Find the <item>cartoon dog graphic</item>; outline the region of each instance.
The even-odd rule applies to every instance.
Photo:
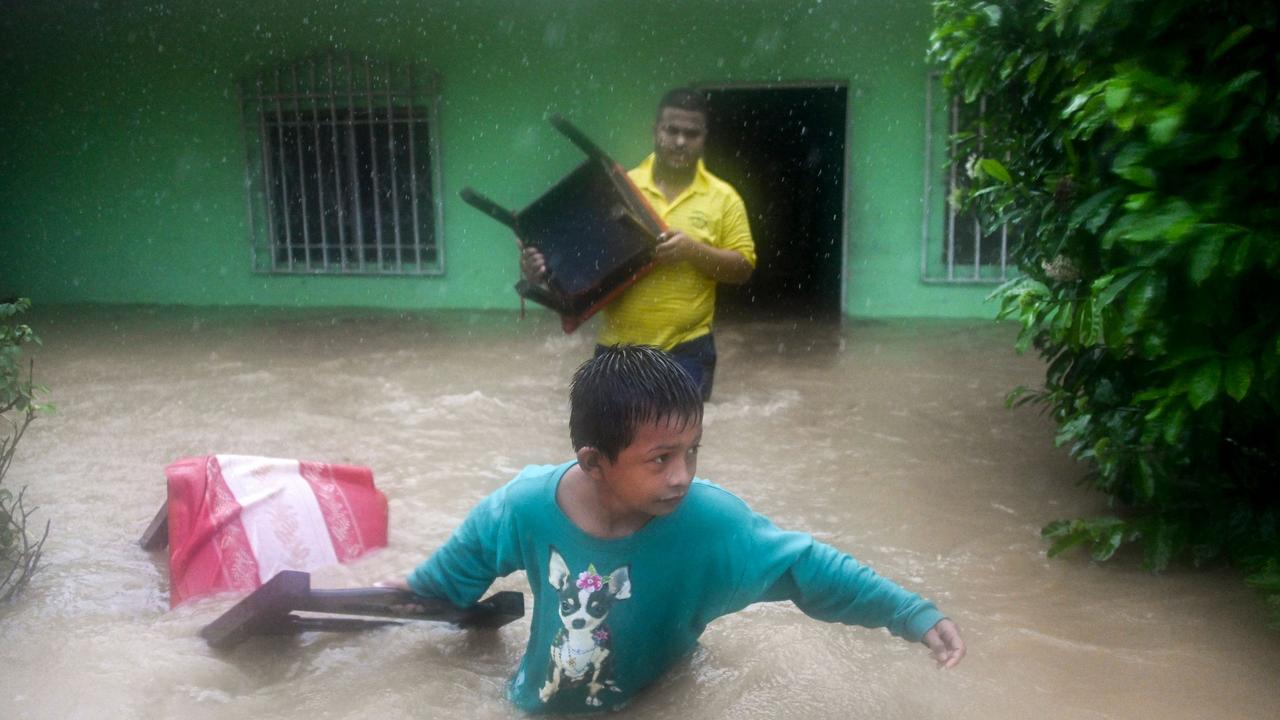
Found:
[[[553,545],[550,550],[548,580],[559,596],[559,616],[563,627],[555,634],[550,651],[551,657],[546,684],[540,689],[540,698],[545,703],[563,688],[574,687],[586,683],[587,691],[586,704],[595,707],[603,705],[598,696],[603,689],[617,690],[611,677],[612,659],[612,644],[608,625],[603,622],[616,602],[630,598],[629,566],[625,565],[602,577],[590,566],[573,580],[567,564]]]

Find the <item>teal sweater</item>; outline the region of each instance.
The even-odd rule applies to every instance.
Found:
[[[479,600],[495,578],[526,569],[534,600],[529,643],[509,690],[512,701],[526,711],[579,712],[620,706],[693,648],[709,622],[758,601],[791,600],[805,613],[820,620],[887,629],[895,635],[917,642],[942,616],[934,605],[886,580],[848,556],[804,533],[783,531],[728,491],[697,478],[678,509],[625,538],[604,540],[586,534],[567,518],[555,501],[556,487],[573,462],[557,466],[531,466],[477,505],[444,546],[408,576],[410,587],[419,594],[443,597],[460,606]]]

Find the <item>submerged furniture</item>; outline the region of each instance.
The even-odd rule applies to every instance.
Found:
[[[167,499],[161,506],[139,540],[140,547],[149,552],[164,549],[168,544],[168,504]]]
[[[397,624],[402,620],[423,620],[446,621],[467,628],[496,628],[522,617],[524,613],[523,593],[512,591],[498,592],[468,608],[458,608],[443,599],[421,597],[408,591],[391,588],[311,589],[309,572],[282,571],[201,630],[201,635],[212,649],[230,649],[250,637],[265,635],[292,635],[307,631],[329,631],[350,632]],[[421,611],[413,613],[396,612],[393,607],[407,605],[421,606]],[[331,615],[370,616],[395,619],[370,620],[336,617]],[[296,615],[296,611],[329,614],[325,616]]]
[[[621,167],[574,126],[560,116],[552,116],[550,123],[589,156],[586,161],[521,211],[510,211],[468,187],[460,191],[463,200],[512,229],[521,247],[533,246],[543,254],[547,268],[546,283],[535,285],[522,279],[515,287],[519,295],[558,312],[565,333],[571,333],[597,311],[649,271],[653,263],[653,250],[666,226]]]
[[[228,591],[251,592],[282,570],[312,571],[357,559],[369,551],[387,545],[388,512],[386,496],[375,486],[372,472],[368,467],[253,456],[221,454],[179,459],[166,467],[167,498],[139,542],[149,552],[169,546],[170,606],[176,606],[190,599]]]
[[[250,593],[200,632],[214,649],[231,648],[251,636],[295,634],[307,631],[358,631],[413,620],[449,621],[463,627],[499,627],[524,616],[524,596],[518,592],[499,592],[467,608],[458,608],[441,599],[423,597],[395,588],[371,588],[311,590],[309,570],[349,560],[387,544],[387,500],[373,484],[372,472],[364,467],[234,455],[212,455],[179,460],[167,466],[168,496],[138,542],[143,549],[155,552],[169,546],[171,604],[216,592],[239,591]],[[384,619],[368,620],[343,616],[371,616]],[[416,606],[416,612],[404,612],[406,606]]]

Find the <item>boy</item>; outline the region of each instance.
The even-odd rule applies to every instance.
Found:
[[[478,600],[495,578],[525,568],[534,598],[530,640],[509,692],[514,704],[527,711],[575,712],[620,706],[692,649],[708,622],[758,601],[789,599],[814,618],[888,629],[897,636],[924,641],[941,667],[955,667],[966,651],[955,625],[929,604],[805,533],[784,532],[722,488],[694,477],[702,422],[702,400],[696,384],[667,354],[649,346],[614,346],[580,366],[571,384],[570,432],[577,459],[558,466],[532,466],[477,505],[445,545],[399,584],[421,595],[444,597],[461,606]]]

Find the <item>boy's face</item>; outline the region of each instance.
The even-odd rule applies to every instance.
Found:
[[[638,425],[633,441],[612,462],[602,454],[599,459],[602,483],[609,494],[609,510],[621,516],[648,517],[668,515],[677,508],[687,493],[696,470],[698,449],[702,433],[701,422],[685,422],[675,417]]]

